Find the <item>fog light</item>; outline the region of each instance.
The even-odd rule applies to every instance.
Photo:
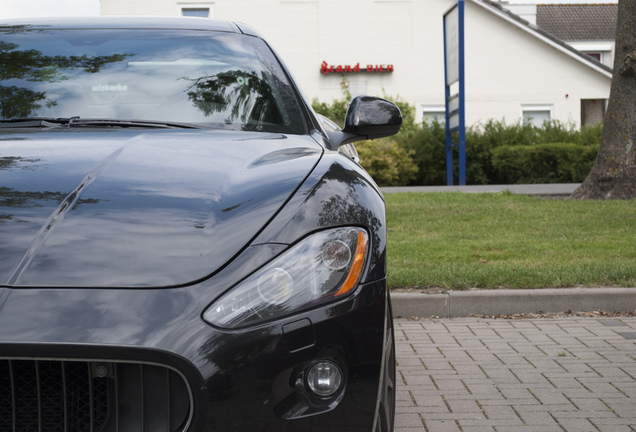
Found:
[[[339,367],[334,362],[328,361],[322,361],[312,365],[307,374],[307,383],[312,392],[321,397],[328,397],[334,395],[339,390],[342,383],[342,373]]]

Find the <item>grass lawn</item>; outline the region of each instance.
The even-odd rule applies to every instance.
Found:
[[[439,287],[462,289],[473,287],[486,288],[530,288],[588,286],[623,286],[636,287],[636,200],[624,201],[578,201],[530,197],[506,192],[477,194],[461,193],[408,193],[386,194],[388,239],[388,278],[390,287]]]

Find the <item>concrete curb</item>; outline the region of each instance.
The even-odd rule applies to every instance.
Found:
[[[516,194],[533,195],[548,195],[569,196],[581,185],[580,184],[547,184],[503,185],[478,185],[456,186],[431,186],[391,187],[381,187],[383,193],[395,193],[414,192],[423,193],[446,192],[479,193],[494,193],[508,191]]]
[[[440,294],[410,293],[391,293],[392,304],[394,317],[408,317],[412,316],[423,317],[433,316],[446,317],[464,317],[472,315],[502,315],[522,313],[535,313],[539,312],[552,313],[570,311],[586,311],[601,310],[609,312],[636,312],[636,288],[574,288],[572,289],[538,289],[532,290],[514,289],[496,290],[450,291]]]

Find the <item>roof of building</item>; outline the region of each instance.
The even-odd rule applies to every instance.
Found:
[[[615,40],[618,9],[618,4],[539,4],[537,8],[536,22],[538,27],[564,41],[611,41]]]
[[[591,67],[603,73],[607,76],[611,78],[612,74],[612,68],[601,63],[595,59],[574,48],[556,36],[529,22],[517,15],[511,12],[499,3],[493,0],[471,0],[476,4],[481,5],[487,8],[533,35],[541,40],[548,43]]]

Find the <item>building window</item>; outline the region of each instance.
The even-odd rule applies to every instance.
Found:
[[[591,125],[595,125],[601,123],[605,116],[607,100],[605,99],[581,99],[581,126]]]
[[[584,52],[585,54],[602,63],[603,57],[602,52]]]
[[[542,127],[544,123],[552,121],[552,113],[553,109],[552,105],[522,105],[522,117],[524,124],[530,124],[537,127]]]
[[[209,9],[205,8],[186,8],[182,9],[182,15],[184,16],[199,17],[203,17],[208,18],[209,16]]]
[[[433,106],[429,105],[421,105],[419,112],[421,115],[417,122],[431,124],[436,121],[440,124],[445,125],[445,107],[442,105],[437,105]]]
[[[611,42],[601,42],[591,41],[589,42],[573,42],[569,43],[573,48],[585,54],[606,65],[611,66],[614,48],[614,44]]]
[[[178,4],[178,13],[182,16],[194,17],[213,18],[213,4],[208,4],[194,3],[192,4]]]

